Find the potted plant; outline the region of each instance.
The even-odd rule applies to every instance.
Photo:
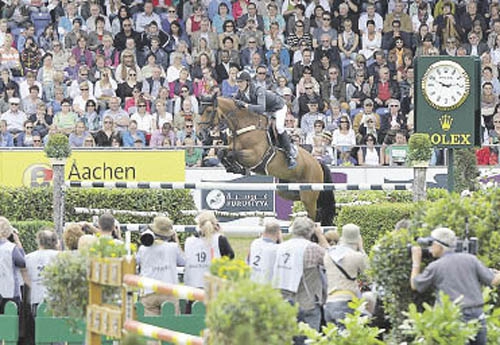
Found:
[[[415,133],[409,138],[408,145],[409,150],[407,159],[411,166],[428,166],[430,160],[432,155],[433,150],[433,146],[430,139],[429,135],[424,133]]]
[[[71,148],[68,137],[66,135],[57,133],[50,135],[47,143],[44,148],[44,151],[47,157],[51,160],[53,164],[59,162],[64,163],[67,158],[71,156]]]

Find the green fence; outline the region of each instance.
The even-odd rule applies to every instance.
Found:
[[[83,344],[85,340],[85,325],[83,321],[72,322],[67,318],[59,318],[50,316],[46,310],[46,306],[43,302],[38,308],[35,320],[35,345],[43,345],[53,343],[63,343],[79,345]],[[192,306],[191,314],[184,314],[176,315],[174,305],[170,303],[164,303],[161,311],[161,315],[157,316],[144,316],[144,306],[140,303],[136,304],[138,321],[160,327],[197,336],[199,336],[205,327],[205,317],[206,309],[204,304],[200,302],[195,302]],[[7,302],[4,314],[0,315],[0,342],[3,341],[5,345],[16,345],[19,337],[18,328],[18,313],[16,305],[12,302]],[[111,341],[103,339],[103,344],[111,344]],[[181,310],[184,310],[185,301],[181,301]],[[164,341],[163,345],[169,345],[170,343]]]
[[[5,304],[4,313],[0,315],[0,343],[2,342],[6,345],[16,345],[18,341],[19,335],[19,324],[18,311],[17,307],[15,303],[9,301]]]

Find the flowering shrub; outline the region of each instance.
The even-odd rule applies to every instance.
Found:
[[[102,237],[97,235],[98,239],[89,249],[89,253],[91,257],[102,257],[119,258],[125,255],[126,251],[125,244],[118,241],[116,241],[112,238],[108,237]],[[135,244],[131,243],[131,251],[135,252],[137,248]]]
[[[250,274],[250,267],[242,260],[237,260],[239,259],[232,260],[227,257],[224,257],[213,260],[210,267],[210,273],[215,276],[232,281],[237,281],[249,278]]]

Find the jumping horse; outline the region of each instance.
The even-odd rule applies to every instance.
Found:
[[[266,115],[253,113],[245,109],[239,109],[231,98],[216,97],[202,112],[200,121],[198,125],[198,136],[204,141],[210,134],[210,130],[216,127],[226,132],[228,148],[223,150],[221,160],[226,169],[231,168],[231,161],[257,174],[274,176],[282,182],[309,183],[332,183],[331,176],[329,168],[321,163],[308,152],[302,148],[298,146],[297,159],[297,168],[288,170],[285,153],[273,145],[273,131],[269,128],[270,121]],[[285,199],[302,201],[309,217],[325,226],[331,225],[335,214],[335,200],[333,191],[315,191],[285,192],[279,191],[278,194]]]

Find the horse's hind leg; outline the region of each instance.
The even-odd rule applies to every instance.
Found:
[[[319,194],[319,192],[315,191],[300,191],[300,198],[304,205],[307,212],[309,218],[316,222],[317,204],[316,204]]]

